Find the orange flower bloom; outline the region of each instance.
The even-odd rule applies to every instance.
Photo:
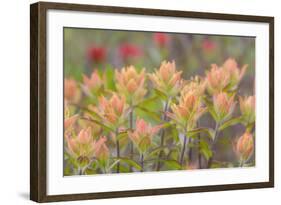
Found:
[[[145,87],[145,69],[142,69],[140,73],[137,72],[134,66],[128,66],[130,67],[122,68],[121,71],[116,70],[115,72],[115,76],[117,81],[117,85],[116,86],[118,91],[126,96],[127,102],[130,104],[135,104],[137,103],[143,98],[147,91],[144,87]]]
[[[228,72],[225,71],[227,70],[218,67],[217,65],[213,64],[212,63],[210,71],[207,72],[207,77],[206,75],[207,81],[207,87],[210,94],[216,94],[224,90],[224,88],[226,88],[229,83],[229,81],[230,77]]]
[[[255,122],[255,96],[250,96],[246,97],[239,97],[240,108],[242,115],[246,121],[247,124]]]
[[[223,65],[223,68],[228,72],[230,77],[229,87],[232,91],[233,90],[237,88],[237,86],[243,77],[245,73],[248,66],[249,65],[245,65],[241,68],[242,69],[238,68],[237,62],[234,59],[230,58],[228,59],[227,59]]]
[[[87,77],[89,76],[83,75],[83,87],[86,92],[97,91],[102,86],[104,82],[103,81],[99,75],[96,69],[95,71],[93,71],[90,77],[91,78]]]
[[[211,65],[211,70],[207,72],[208,91],[212,94],[216,94],[223,91],[231,91],[235,90],[240,82],[246,71],[247,65],[244,65],[240,70],[238,67],[237,63],[234,59],[228,58],[225,62],[222,67],[218,67],[215,63]]]
[[[183,81],[181,78],[182,71],[177,72],[176,70],[176,66],[174,60],[172,63],[170,62],[163,61],[159,69],[155,71],[155,73],[149,75],[150,80],[152,81],[156,89],[157,89],[164,93],[168,96],[176,96],[180,91],[183,85]]]
[[[72,128],[73,124],[77,121],[78,117],[78,114],[74,115],[70,117],[65,118],[64,122],[64,126],[65,130],[70,129],[68,128]]]
[[[136,122],[136,128],[133,132],[131,131],[128,132],[129,137],[133,142],[142,154],[143,153],[144,153],[151,144],[152,140],[152,137],[161,129],[162,125],[154,126],[154,127],[142,119],[137,119]]]
[[[96,141],[96,140],[93,141],[93,145],[94,149],[95,157],[100,160],[106,160],[109,156],[109,150],[105,142],[107,141],[107,138],[104,136],[103,136],[99,138],[100,139]]]
[[[233,112],[235,107],[236,102],[234,100],[234,95],[230,97],[226,94],[228,93],[221,92],[213,96],[214,109],[218,118],[219,121],[223,121],[229,118]]]
[[[94,107],[93,110],[102,118],[103,122],[107,124],[109,126],[114,128],[114,129],[120,126],[124,121],[129,111],[128,107],[125,101],[125,97],[120,97],[116,94],[114,93],[110,99],[106,99],[103,95],[99,99],[99,103],[98,107]]]
[[[202,96],[204,93],[206,88],[207,82],[206,80],[199,77],[200,76],[195,76],[194,78],[190,78],[192,79],[186,83],[181,92],[181,95],[185,95],[185,93],[187,93],[191,92],[196,95],[198,96]]]
[[[77,137],[66,137],[67,147],[69,153],[76,159],[80,162],[83,162],[84,165],[88,164],[93,157],[95,157],[98,159],[104,159],[108,158],[109,154],[109,152],[108,148],[105,143],[106,141],[106,137],[102,137],[97,140],[93,140],[92,132],[90,127],[86,129],[82,129],[79,133]]]
[[[70,102],[77,103],[79,101],[81,94],[76,81],[73,79],[65,79],[64,82],[64,98]]]
[[[254,149],[254,140],[252,134],[248,132],[245,132],[238,140],[237,142],[235,151],[237,155],[240,159],[240,160],[244,161],[244,162],[248,160],[248,159],[251,155]]]
[[[182,93],[178,104],[173,104],[171,105],[172,113],[167,113],[168,116],[176,122],[180,129],[184,132],[193,129],[196,125],[197,120],[205,113],[206,109],[203,105],[201,99],[201,97],[197,95],[196,90],[191,90],[188,92]]]

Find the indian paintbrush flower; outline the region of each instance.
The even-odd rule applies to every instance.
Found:
[[[220,122],[227,120],[232,114],[234,110],[236,102],[234,100],[235,95],[230,96],[226,93],[225,92],[221,92],[219,93],[214,95],[213,98],[214,111],[215,111],[217,117],[217,121]]]
[[[234,59],[230,58],[228,59],[227,59],[223,65],[223,69],[227,71],[229,75],[229,82],[228,89],[232,91],[233,90],[235,90],[243,77],[245,73],[248,66],[249,65],[243,65],[241,69],[239,68],[238,67],[237,63]]]
[[[199,96],[203,96],[206,88],[207,82],[205,79],[198,77],[200,76],[196,76],[192,78],[188,81],[187,82],[184,86],[181,92],[181,95],[184,95],[186,93],[191,92],[195,95]]]
[[[210,71],[207,72],[207,87],[210,94],[216,94],[223,91],[227,92],[228,91],[235,91],[235,90],[240,82],[246,71],[247,65],[245,65],[241,68],[242,69],[238,68],[237,62],[233,59],[230,58],[226,60],[222,66],[223,67],[219,67],[215,64],[212,64],[211,67]]]
[[[87,95],[88,94],[94,93],[96,94],[99,89],[104,85],[104,81],[99,75],[97,70],[94,70],[91,75],[90,77],[83,75],[83,88]]]
[[[76,81],[75,80],[70,78],[71,79],[65,79],[64,82],[64,97],[67,101],[68,102],[72,103],[76,103],[80,100],[81,94],[81,92]]]
[[[196,90],[190,90],[189,92],[185,92],[180,96],[179,103],[177,104],[173,103],[171,106],[172,113],[168,112],[167,113],[167,114],[172,120],[176,122],[177,125],[181,130],[184,133],[195,128],[197,120],[205,113],[206,109],[203,105],[201,98],[201,96],[197,95]]]
[[[133,142],[140,152],[141,153],[143,154],[148,148],[151,144],[152,142],[152,138],[155,136],[162,126],[162,125],[153,126],[142,119],[139,119],[139,117],[136,121],[136,127],[134,131],[129,131],[128,133],[129,137]]]
[[[216,94],[223,91],[227,86],[229,83],[230,77],[228,72],[224,69],[219,67],[215,64],[211,64],[211,69],[207,72],[206,76],[207,82],[207,88],[209,93],[212,94]]]
[[[83,167],[90,163],[90,162],[94,157],[98,159],[104,160],[104,159],[108,158],[109,154],[109,151],[107,145],[105,144],[106,140],[106,137],[101,137],[97,140],[94,140],[92,134],[91,128],[90,127],[86,129],[82,129],[76,137],[66,136],[67,149],[70,155],[77,160],[81,167]]]
[[[169,62],[163,61],[161,64],[160,68],[153,73],[154,74],[148,74],[150,79],[153,83],[155,88],[157,89],[166,95],[172,97],[177,95],[180,91],[183,85],[183,81],[181,78],[182,71],[176,71],[176,66],[174,60],[173,62]]]
[[[97,107],[92,108],[102,120],[103,123],[110,127],[114,130],[118,127],[123,124],[129,112],[129,109],[124,96],[118,96],[115,92],[110,99],[108,99],[103,96],[99,97],[99,102]]]
[[[141,49],[135,45],[133,44],[128,43],[124,43],[120,45],[119,50],[120,55],[123,60],[129,60],[127,59],[132,58],[140,56],[142,53]]]
[[[239,97],[240,109],[241,113],[246,125],[250,124],[254,122],[255,122],[255,96],[249,96],[247,97]]]
[[[251,155],[254,149],[254,141],[252,133],[246,132],[241,136],[240,136],[236,144],[235,151],[240,161],[243,163],[247,161]]]
[[[134,66],[130,66],[128,67],[122,68],[120,71],[116,70],[115,72],[115,76],[117,81],[117,85],[116,86],[118,91],[126,96],[127,101],[130,105],[134,105],[141,101],[142,97],[143,98],[147,91],[145,88],[145,71],[144,67],[140,72],[137,72],[136,68]]]
[[[70,129],[72,128],[74,124],[78,119],[79,115],[77,114],[72,116],[71,116],[64,119],[64,126],[65,130]]]
[[[170,40],[170,36],[164,33],[154,33],[153,35],[153,39],[156,44],[160,47],[165,47],[169,41]]]
[[[92,46],[88,48],[87,53],[88,60],[91,62],[98,63],[100,63],[104,61],[106,57],[106,51],[105,47],[99,46]]]

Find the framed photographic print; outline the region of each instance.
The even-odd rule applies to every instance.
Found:
[[[270,17],[164,10],[40,2],[31,5],[30,33],[31,89],[30,115],[31,119],[31,148],[30,185],[31,199],[38,202],[108,198],[242,189],[274,187],[274,18]]]

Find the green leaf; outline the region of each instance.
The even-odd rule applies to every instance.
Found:
[[[229,120],[225,122],[219,127],[219,131],[223,130],[230,126],[232,126],[236,124],[240,123],[244,120],[243,119],[240,115],[240,117],[234,118]]]
[[[114,68],[110,67],[112,66],[108,64],[106,67],[105,73],[106,77],[106,88],[110,89],[111,90],[116,90],[115,86],[114,73]]]
[[[129,165],[130,166],[131,166],[137,169],[137,170],[141,170],[141,168],[142,170],[141,165],[139,165],[136,161],[126,158],[121,158],[123,157],[119,158],[117,158],[121,161],[119,162],[123,162]]]
[[[168,98],[168,96],[163,92],[155,88],[154,89],[155,93],[160,97],[165,100],[169,99]]]
[[[161,117],[158,115],[160,114],[149,110],[146,108],[139,106],[137,106],[137,108],[143,111],[155,120],[157,121],[161,121]]]
[[[203,132],[204,133],[208,135],[208,137],[210,137],[213,141],[214,139],[214,130],[210,128],[198,128],[187,132],[187,135],[185,136],[191,137],[198,134]]]
[[[200,153],[204,156],[206,160],[209,160],[212,155],[213,155],[208,143],[204,140],[201,140],[199,144],[199,149]]]
[[[179,170],[183,168],[182,167],[178,162],[179,161],[173,160],[161,160],[168,168],[169,169]]]
[[[119,132],[116,138],[117,140],[121,140],[126,137],[128,136],[128,132],[126,131],[122,132]]]
[[[219,118],[216,113],[214,109],[214,107],[212,103],[213,102],[209,102],[211,101],[209,100],[205,97],[204,99],[203,97],[204,103],[205,103],[207,107],[209,112],[215,121],[218,122],[219,120]]]
[[[104,128],[104,129],[108,131],[114,132],[116,131],[111,128],[103,124],[103,123],[93,119],[83,118],[80,119],[85,120],[96,123],[97,124]]]
[[[151,97],[140,102],[137,106],[142,106],[140,107],[145,106],[146,106],[146,105],[154,102],[160,98],[157,96],[153,96],[155,97]]]

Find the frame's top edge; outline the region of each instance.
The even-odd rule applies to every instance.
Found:
[[[201,18],[206,19],[227,20],[257,22],[274,23],[274,16],[260,16],[252,15],[238,14],[224,13],[204,12],[196,11],[174,10],[170,10],[156,9],[148,8],[126,7],[113,6],[99,5],[79,4],[73,3],[69,3],[47,2],[42,2],[40,1],[30,5],[34,5],[38,4],[38,6],[45,10],[49,9],[66,10],[80,11],[91,12],[97,12],[118,13],[125,14],[148,15],[155,16],[178,17]]]

